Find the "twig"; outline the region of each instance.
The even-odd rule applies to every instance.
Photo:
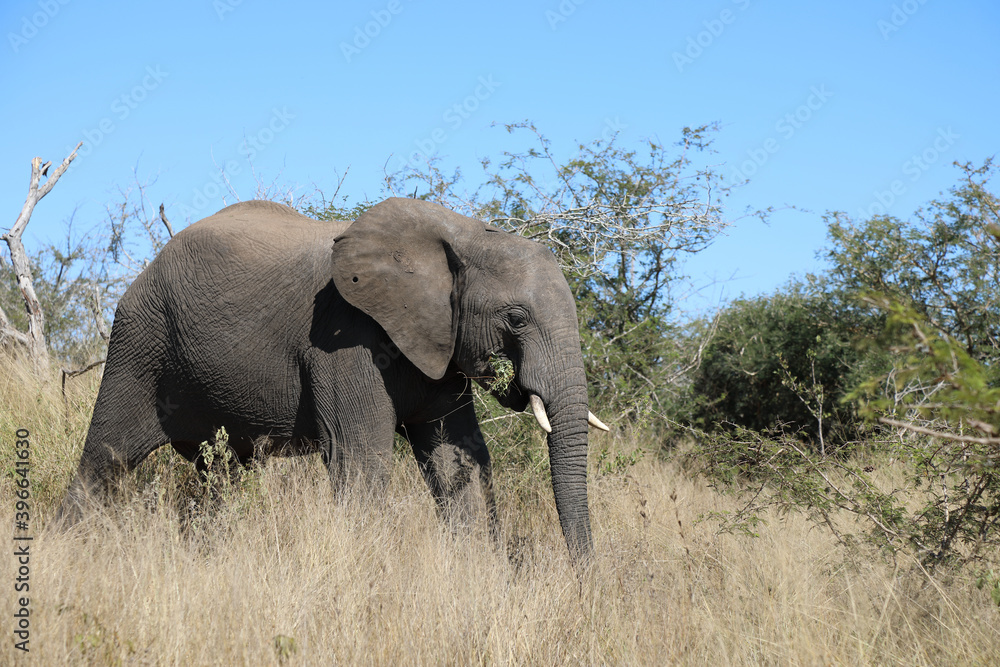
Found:
[[[904,429],[913,432],[953,441],[987,445],[1000,445],[1000,438],[993,438],[966,436],[947,433],[919,426],[914,424],[885,417],[879,417],[878,421],[884,424]]]
[[[159,216],[167,230],[168,235],[171,239],[175,235],[171,224],[165,214],[164,205],[162,202],[159,207]]]
[[[106,343],[110,336],[103,314],[103,308],[101,302],[99,288],[94,284],[92,295],[92,309],[95,319],[95,323],[99,334]]]
[[[502,420],[515,418],[519,416],[524,413],[511,412],[511,413],[506,414],[491,418],[482,420],[481,419],[480,424],[483,424]]]
[[[80,369],[70,370],[66,369],[62,369],[63,378],[73,377],[83,374],[102,364],[106,363],[106,358],[103,358]]]
[[[98,360],[81,369],[72,370],[62,369],[61,388],[64,405],[65,406],[67,400],[66,393],[66,382],[67,378],[81,375],[106,362],[106,358]]]

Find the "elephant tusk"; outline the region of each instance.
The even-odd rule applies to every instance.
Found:
[[[605,424],[595,415],[592,412],[588,411],[588,424],[593,427],[606,432],[610,431],[609,427]]]
[[[535,394],[531,394],[530,399],[530,403],[532,411],[541,428],[547,433],[551,433],[552,429],[548,419],[542,399]]]

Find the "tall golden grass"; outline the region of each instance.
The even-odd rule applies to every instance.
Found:
[[[718,533],[704,513],[736,509],[735,502],[651,455],[610,475],[592,471],[591,500],[596,548],[594,569],[579,577],[569,563],[548,485],[499,469],[497,483],[505,536],[499,549],[477,528],[453,532],[441,524],[411,457],[400,456],[388,492],[378,500],[332,496],[324,467],[315,458],[273,459],[211,500],[192,491],[199,484],[189,465],[164,451],[131,476],[109,509],[65,533],[45,529],[77,462],[97,384],[96,377],[75,380],[64,403],[57,383],[39,388],[12,363],[0,370],[4,469],[12,468],[14,430],[27,427],[32,433],[31,637],[29,654],[14,650],[15,564],[11,548],[0,560],[1,663],[50,665],[385,664],[728,664],[883,665],[1000,664],[1000,614],[986,592],[977,589],[972,576],[927,574],[916,563],[847,556],[826,533],[797,516],[769,517],[756,538]],[[14,486],[9,472],[3,476],[0,516],[13,535]],[[627,437],[594,436],[593,449],[631,452],[636,444]]]

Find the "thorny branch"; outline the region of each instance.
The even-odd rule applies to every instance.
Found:
[[[878,422],[908,431],[951,441],[985,445],[989,446],[1000,445],[1000,438],[966,436],[923,427],[910,422],[902,421],[886,417],[879,417]]]
[[[600,276],[610,280],[617,278],[623,264],[637,271],[637,262],[655,254],[663,265],[669,264],[676,253],[694,253],[706,247],[728,224],[723,218],[720,197],[728,192],[727,188],[713,186],[717,176],[709,170],[692,168],[685,150],[680,157],[670,157],[662,145],[650,140],[648,159],[616,147],[616,135],[579,148],[578,153],[560,166],[548,141],[531,123],[506,126],[508,131],[528,130],[539,147],[520,153],[507,153],[497,169],[484,159],[486,182],[469,195],[457,191],[462,178],[460,169],[450,176],[441,173],[439,157],[428,158],[423,165],[408,165],[400,172],[385,175],[389,191],[407,197],[413,182],[427,190],[424,197],[526,237],[543,241],[555,249],[562,266],[581,278]],[[551,173],[545,178],[539,178],[531,162],[540,160]]]

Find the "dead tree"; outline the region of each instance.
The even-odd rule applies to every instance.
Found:
[[[21,240],[21,236],[29,221],[35,206],[53,187],[75,158],[82,141],[49,177],[48,171],[52,162],[42,163],[41,157],[35,157],[32,161],[31,175],[28,194],[21,212],[11,229],[0,237],[8,246],[18,288],[24,301],[28,319],[28,329],[26,333],[18,330],[11,324],[6,314],[0,307],[0,342],[11,340],[25,348],[32,362],[35,374],[41,378],[48,378],[49,360],[44,331],[44,314],[34,289],[33,278],[27,253]],[[41,176],[48,176],[44,183],[40,183]]]

